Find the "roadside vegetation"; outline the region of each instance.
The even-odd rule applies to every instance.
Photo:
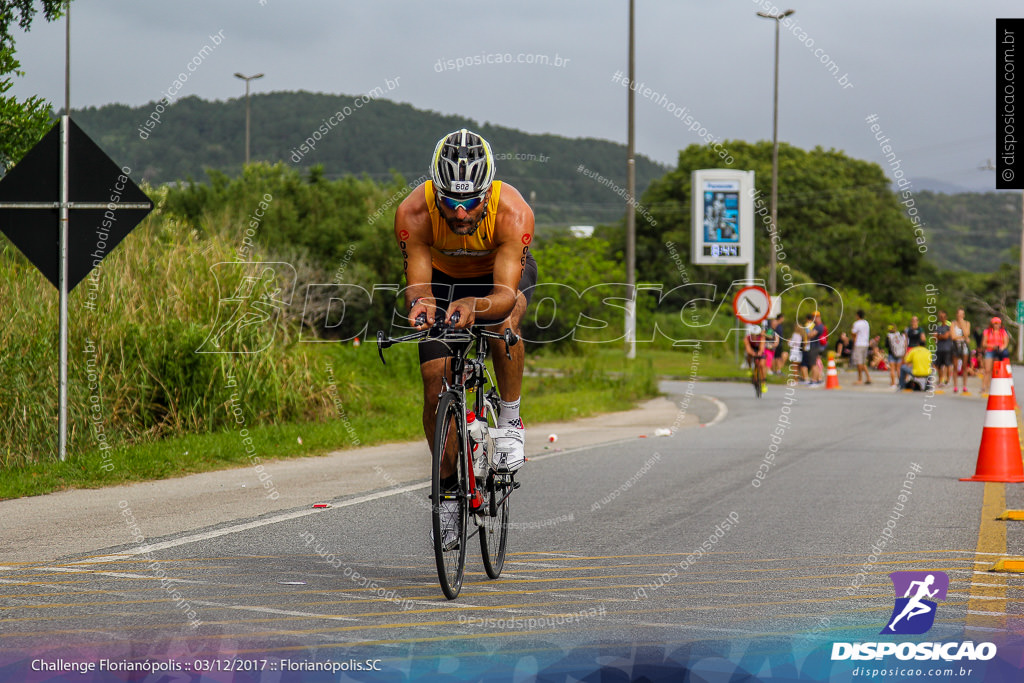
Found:
[[[0,243],[0,296],[4,302],[0,342],[0,498],[158,478],[248,464],[253,447],[261,458],[303,457],[363,445],[420,438],[421,395],[414,347],[395,347],[382,367],[372,341],[377,329],[403,332],[402,265],[391,231],[396,206],[415,184],[397,175],[385,183],[350,176],[329,181],[319,166],[306,170],[258,162],[235,178],[211,171],[209,182],[146,188],[158,207],[70,296],[69,397],[69,459],[57,463],[57,292],[9,242]],[[714,166],[710,149],[694,146],[680,153],[680,167],[651,185],[638,218],[637,360],[625,362],[622,349],[625,288],[622,223],[600,226],[590,239],[548,232],[532,245],[540,266],[540,283],[523,328],[529,360],[524,419],[534,423],[623,409],[657,393],[657,376],[690,377],[693,343],[701,343],[698,378],[743,378],[737,354],[742,327],[731,315],[732,283],[743,278],[741,269],[689,265],[689,170]],[[801,203],[780,209],[780,229],[786,240],[788,277],[779,287],[789,324],[818,308],[831,330],[848,329],[856,309],[864,308],[875,333],[933,308],[985,302],[974,311],[1008,310],[1013,266],[992,274],[940,273],[926,260],[880,168],[836,153],[783,148],[784,185],[804,197]],[[771,147],[730,142],[738,165],[758,169],[758,190],[771,176],[763,172]],[[861,252],[870,243],[888,253],[888,263]],[[758,237],[758,264],[767,262],[768,240]],[[819,177],[829,177],[837,190],[826,194]],[[929,294],[931,282],[942,282],[942,291]]]

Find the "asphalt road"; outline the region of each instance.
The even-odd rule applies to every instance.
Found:
[[[672,405],[657,416],[661,424],[679,427],[670,438],[619,436],[611,442],[536,454],[519,475],[523,487],[514,495],[510,554],[502,578],[488,581],[472,541],[466,584],[457,601],[445,601],[438,587],[430,543],[426,487],[404,462],[380,460],[377,484],[330,500],[330,508],[295,506],[210,524],[207,520],[157,538],[148,532],[143,500],[112,492],[105,507],[129,542],[134,524],[150,546],[122,541],[87,553],[65,540],[66,553],[55,559],[0,563],[0,680],[15,680],[31,658],[123,662],[146,656],[184,666],[184,673],[255,666],[262,672],[225,674],[211,680],[400,680],[551,677],[603,667],[617,668],[625,681],[644,674],[728,676],[738,668],[764,677],[802,672],[813,680],[850,680],[850,663],[827,661],[834,641],[877,640],[893,609],[894,592],[888,573],[903,570],[946,572],[950,585],[928,639],[998,640],[1006,652],[1016,652],[1024,578],[987,572],[997,558],[1023,552],[1021,527],[987,518],[995,507],[1024,507],[1019,486],[958,481],[973,474],[986,406],[980,398],[891,392],[876,385],[865,390],[773,386],[759,401],[748,384],[665,382]],[[334,665],[334,674],[302,671],[315,663]]]

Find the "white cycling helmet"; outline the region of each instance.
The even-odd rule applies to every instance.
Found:
[[[494,160],[488,143],[479,135],[464,128],[442,137],[435,147],[430,168],[434,188],[441,194],[459,199],[483,195],[489,188],[494,178],[495,172]]]

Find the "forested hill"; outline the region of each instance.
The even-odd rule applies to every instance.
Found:
[[[434,144],[444,134],[464,126],[478,131],[488,139],[497,158],[498,178],[516,186],[532,202],[539,224],[568,223],[590,224],[615,221],[624,216],[624,201],[613,189],[582,173],[584,167],[625,188],[626,146],[597,139],[571,139],[554,135],[534,135],[512,129],[430,111],[382,99],[365,102],[362,98],[304,92],[278,92],[251,96],[251,158],[255,161],[284,161],[302,169],[319,163],[329,179],[348,174],[365,175],[378,180],[388,179],[397,171],[409,182],[425,173]],[[129,166],[135,176],[155,184],[188,179],[205,180],[207,167],[238,175],[244,158],[245,98],[214,102],[188,96],[158,110],[156,103],[134,108],[120,104],[71,112],[77,122],[117,163]],[[644,157],[637,157],[637,195],[669,169]],[[313,136],[314,148],[303,153],[302,145]]]
[[[1014,249],[1020,246],[1022,225],[1021,192],[1002,192],[946,194],[921,191],[913,194],[924,221],[930,244],[928,257],[941,269],[981,272],[993,272],[1001,263],[1017,261]]]

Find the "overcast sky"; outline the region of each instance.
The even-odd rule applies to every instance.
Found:
[[[405,1],[273,0],[81,0],[72,4],[72,108],[118,102],[136,106],[159,99],[216,33],[224,38],[190,73],[179,94],[222,100],[241,96],[245,85],[233,73],[266,74],[252,85],[257,92],[296,90],[356,95],[397,82],[387,97],[419,107],[539,133],[626,141],[626,89],[611,78],[627,68],[628,0]],[[794,29],[781,29],[779,139],[807,149],[819,145],[884,165],[882,154],[865,118],[874,114],[908,175],[980,190],[994,188],[994,173],[977,168],[995,155],[995,18],[1020,15],[1020,0],[979,0],[971,3],[930,0],[867,0],[860,2],[792,0]],[[771,0],[636,0],[636,79],[668,99],[662,102],[637,96],[637,152],[674,166],[678,150],[702,140],[671,112],[684,107],[715,139],[771,139],[774,27],[755,12],[773,8]],[[12,91],[19,96],[40,95],[62,106],[64,26],[37,21],[29,34],[17,34],[18,56],[27,74]],[[447,60],[492,59],[507,52],[515,62],[444,69]],[[435,141],[423,140],[425,157]],[[821,59],[839,67],[833,75]]]

